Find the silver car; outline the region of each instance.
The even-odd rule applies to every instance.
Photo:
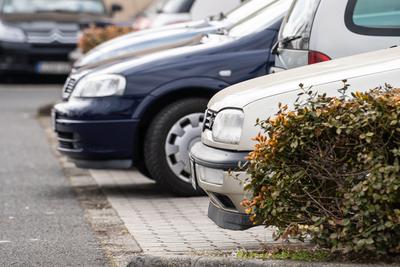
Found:
[[[292,5],[282,25],[274,52],[276,56],[275,68],[270,69],[272,73],[278,71],[352,55],[391,47],[400,44],[400,0],[387,0],[383,1],[367,0],[295,0]]]
[[[294,69],[258,78],[237,84],[219,92],[210,100],[205,116],[205,120],[201,142],[196,143],[190,150],[192,182],[194,186],[202,188],[210,197],[208,216],[220,227],[233,230],[244,230],[254,226],[241,203],[244,198],[251,199],[253,193],[245,190],[245,186],[251,178],[244,169],[238,167],[246,162],[245,156],[254,149],[255,142],[252,138],[263,130],[254,124],[258,119],[263,119],[272,116],[278,112],[278,103],[288,104],[292,110],[301,90],[298,84],[303,83],[307,88],[312,86],[314,92],[331,96],[341,96],[337,89],[343,87],[343,79],[349,83],[348,92],[363,91],[388,83],[396,88],[400,86],[400,47],[371,52]]]

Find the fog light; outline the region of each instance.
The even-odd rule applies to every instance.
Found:
[[[223,184],[224,175],[224,171],[222,170],[215,169],[204,167],[205,166],[196,165],[196,174],[198,178],[199,179],[204,182],[212,184],[221,185]]]

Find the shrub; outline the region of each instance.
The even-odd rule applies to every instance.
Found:
[[[124,27],[112,25],[113,26],[101,27],[92,26],[87,29],[83,31],[81,38],[79,39],[78,46],[82,53],[87,53],[88,51],[104,42],[117,37],[128,33],[133,31],[133,28],[129,27]]]
[[[308,98],[302,103],[297,102],[294,111],[289,111],[287,107],[280,104],[280,109],[276,117],[258,123],[265,131],[265,135],[260,134],[255,139],[257,143],[254,151],[250,154],[248,172],[252,176],[246,189],[253,191],[253,198],[242,202],[254,222],[278,227],[278,237],[285,238],[290,236],[302,239],[307,236],[320,245],[342,253],[354,252],[375,255],[400,254],[400,89],[393,89],[388,86],[363,93],[353,93],[351,99],[345,96],[338,98],[314,94],[310,91],[303,89]]]

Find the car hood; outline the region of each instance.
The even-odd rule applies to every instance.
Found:
[[[232,40],[233,39],[227,36],[224,40],[220,39],[217,41],[207,41],[206,43],[202,43],[201,38],[193,38],[193,43],[198,45],[187,46],[164,50],[158,52],[152,53],[151,52],[139,57],[112,64],[108,66],[100,67],[92,71],[90,74],[108,74],[106,73],[123,74],[128,75],[133,72],[138,71],[146,70],[148,68],[153,68],[156,62],[159,66],[165,60],[170,59],[176,57],[183,57],[222,45],[223,45]]]
[[[98,67],[115,64],[134,58],[139,58],[151,54],[163,51],[186,46],[192,46],[200,43],[203,37],[202,33],[194,36],[189,36],[186,38],[180,38],[171,42],[161,42],[158,46],[150,47],[144,47],[140,49],[134,49],[130,52],[123,53],[119,55],[117,53],[113,57],[104,59],[98,62],[91,64],[85,65],[78,70],[80,71],[84,71],[98,68]]]
[[[206,21],[198,21],[198,22],[187,24],[182,24],[180,27],[174,26],[163,27],[155,30],[148,30],[136,32],[119,37],[109,41],[93,49],[76,62],[74,66],[76,68],[93,68],[104,63],[123,60],[122,59],[134,57],[156,51],[192,44],[193,40],[191,39],[198,39],[202,34],[211,32],[216,30],[217,26],[211,25]]]
[[[176,29],[143,36],[110,45],[101,49],[91,52],[82,58],[75,64],[74,68],[92,69],[102,65],[120,61],[126,59],[134,58],[163,50],[174,48],[182,46],[198,44],[205,33],[212,31],[212,28],[208,27],[209,28],[199,31],[183,29]]]
[[[305,87],[325,84],[330,82],[339,81],[365,75],[393,70],[400,67],[400,48],[391,48],[344,58],[317,64],[307,66],[272,74],[237,84],[219,92],[209,102],[208,107],[213,110],[216,111],[229,107],[243,109],[252,103],[268,97],[300,89],[298,84],[302,83]]]
[[[122,53],[119,56],[117,52],[112,58],[106,58],[98,62],[91,64],[85,65],[78,70],[80,71],[84,71],[98,68],[98,67],[115,64],[134,58],[138,58],[141,57],[166,50],[187,46],[192,46],[200,43],[203,35],[199,34],[194,36],[189,36],[186,38],[180,38],[171,42],[161,42],[158,46],[150,47],[143,47],[140,49],[134,49],[130,52]]]
[[[145,30],[137,31],[123,35],[119,37],[114,38],[100,45],[93,49],[99,51],[104,49],[104,51],[108,51],[114,48],[114,46],[118,46],[126,45],[126,43],[134,40],[138,38],[154,35],[168,31],[175,30],[180,30],[184,31],[190,29],[195,29],[210,26],[209,22],[206,20],[198,20],[200,21],[195,21],[187,23],[182,23],[170,25],[162,27],[154,28]]]

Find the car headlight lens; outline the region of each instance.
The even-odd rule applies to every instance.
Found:
[[[219,112],[216,117],[212,129],[212,136],[214,141],[223,143],[232,144],[238,144],[240,140],[242,132],[242,128],[244,119],[244,114],[242,110],[234,109],[226,109]]]
[[[79,81],[74,90],[71,96],[77,98],[94,97],[103,97],[117,95],[123,95],[126,87],[126,80],[124,76],[113,74],[104,74],[100,75],[88,76]]]
[[[0,22],[0,39],[1,41],[12,42],[25,42],[26,40],[26,36],[22,29],[21,29],[14,27],[8,26]]]

